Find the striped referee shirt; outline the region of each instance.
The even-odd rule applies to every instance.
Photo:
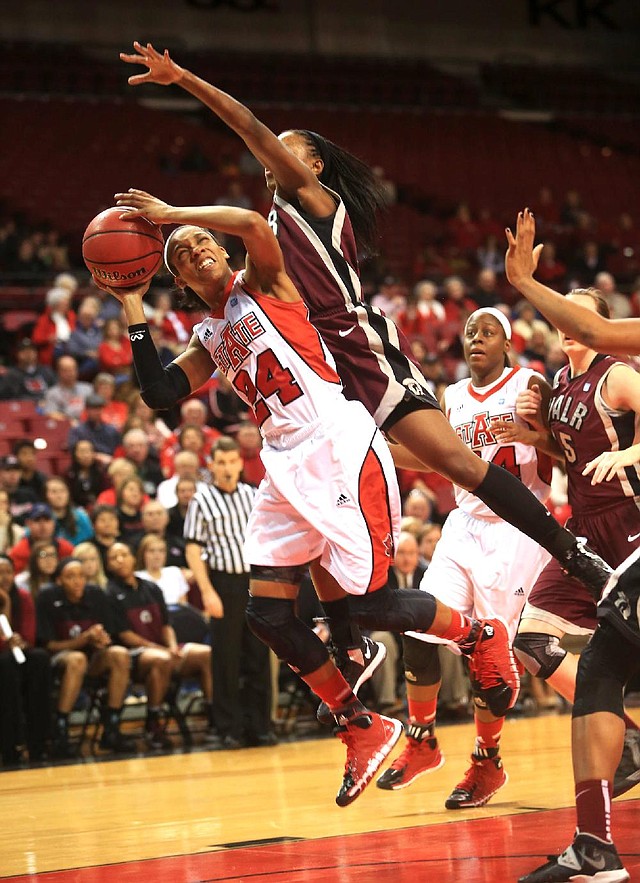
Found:
[[[257,488],[239,481],[235,491],[228,493],[213,485],[209,485],[197,491],[188,506],[184,524],[183,536],[187,542],[195,542],[203,547],[203,555],[211,570],[235,574],[250,573],[250,568],[243,558],[243,547],[247,523],[253,504]]]

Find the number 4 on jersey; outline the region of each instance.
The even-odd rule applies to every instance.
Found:
[[[248,372],[244,369],[238,372],[233,381],[234,386],[252,405],[259,426],[269,417],[270,411],[265,401],[269,397],[276,394],[283,405],[289,404],[304,394],[295,379],[290,369],[286,368],[280,363],[272,349],[261,352],[257,357],[256,366],[255,384],[250,378]]]

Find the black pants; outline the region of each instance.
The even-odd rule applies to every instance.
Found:
[[[51,669],[49,653],[39,648],[28,648],[24,650],[26,662],[20,665],[15,660],[10,650],[0,652],[0,750],[4,764],[16,761],[16,746],[27,744],[30,761],[42,758],[50,730],[51,712]]]
[[[267,735],[270,729],[271,686],[268,648],[252,633],[246,622],[245,613],[249,597],[249,576],[210,571],[211,582],[221,598],[224,608],[223,619],[210,619],[212,647],[213,697],[213,723],[221,737],[230,736],[239,740]]]

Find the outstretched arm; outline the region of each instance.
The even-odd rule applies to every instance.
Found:
[[[532,213],[526,209],[518,215],[515,238],[510,228],[506,230],[508,245],[505,263],[507,277],[513,286],[519,290],[534,307],[539,310],[554,327],[596,351],[621,354],[640,353],[640,319],[609,320],[590,310],[565,298],[533,278],[542,245],[533,247],[535,235],[535,221]]]
[[[148,42],[145,47],[137,41],[133,43],[135,54],[120,53],[120,59],[130,64],[144,65],[149,69],[144,73],[133,75],[128,80],[129,84],[135,86],[147,83],[163,85],[175,84],[198,99],[240,136],[256,159],[274,175],[279,190],[285,198],[297,198],[310,213],[322,216],[331,214],[335,208],[334,200],[320,184],[313,170],[291,153],[272,131],[255,117],[249,109],[231,96],[178,65],[171,59],[167,50],[161,54]]]

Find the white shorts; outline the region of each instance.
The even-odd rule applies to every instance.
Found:
[[[322,565],[349,594],[362,594],[385,584],[399,533],[401,508],[395,468],[387,445],[365,408],[358,402],[344,400],[345,407],[339,406],[334,422],[325,423],[307,438],[287,449],[277,449],[266,443],[261,454],[266,470],[266,476],[259,488],[247,527],[244,555],[249,564],[268,566],[287,566],[307,563],[319,557]]]
[[[550,554],[531,539],[507,522],[472,518],[459,508],[449,514],[432,560],[420,583],[420,589],[432,594],[439,600],[462,613],[479,619],[498,618],[506,624],[511,642],[515,637],[522,609],[539,574],[550,559]],[[409,632],[413,636],[430,642],[447,643],[434,636]]]

